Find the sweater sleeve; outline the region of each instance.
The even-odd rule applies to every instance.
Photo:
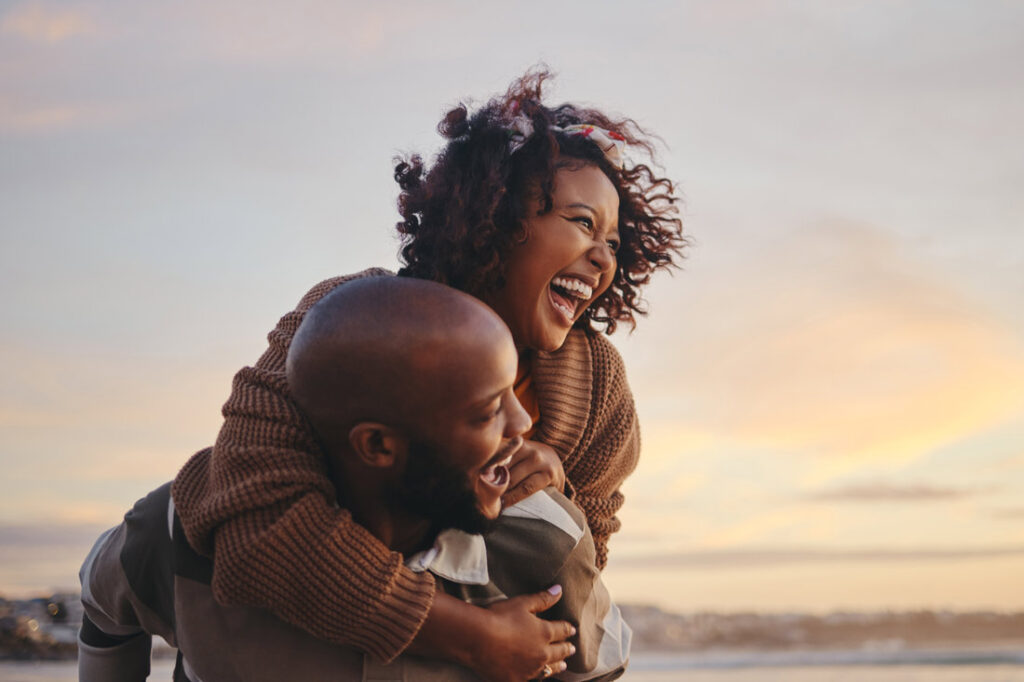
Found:
[[[620,529],[621,523],[616,515],[625,500],[619,488],[636,466],[640,448],[640,435],[637,415],[621,357],[612,344],[602,335],[588,335],[593,369],[593,389],[590,412],[591,423],[586,428],[579,446],[579,457],[567,472],[574,494],[573,499],[585,513],[595,542],[597,566],[603,569],[607,562],[609,537]]]
[[[435,587],[430,573],[414,573],[404,566],[401,554],[391,551],[338,506],[325,461],[308,425],[289,394],[285,374],[287,349],[306,312],[334,287],[357,277],[389,275],[385,270],[369,270],[351,277],[327,280],[314,287],[268,336],[269,346],[255,366],[242,369],[235,377],[232,392],[222,411],[225,419],[214,448],[198,452],[179,472],[172,489],[175,506],[190,544],[199,552],[214,557],[213,591],[218,602],[262,607],[320,639],[355,646],[384,661],[394,658],[413,640],[431,608]]]

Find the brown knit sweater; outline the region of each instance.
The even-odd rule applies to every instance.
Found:
[[[173,500],[189,541],[197,551],[214,557],[213,590],[219,602],[260,606],[321,639],[356,646],[385,661],[397,655],[414,639],[432,604],[435,584],[429,572],[414,573],[403,565],[403,556],[390,550],[338,506],[323,454],[289,393],[284,370],[288,347],[307,310],[340,283],[362,277],[391,275],[386,270],[370,269],[352,276],[329,279],[315,286],[268,336],[269,347],[254,366],[244,368],[235,376],[232,393],[222,410],[225,420],[214,447],[197,452],[182,468],[172,486]],[[542,419],[533,438],[551,446],[562,458],[568,481],[567,494],[585,511],[595,540],[599,567],[605,567],[608,537],[621,526],[615,515],[623,501],[619,486],[636,465],[639,449],[638,424],[620,356],[604,337],[573,330],[561,350],[534,356],[532,374]]]

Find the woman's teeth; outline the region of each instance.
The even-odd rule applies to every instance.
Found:
[[[570,324],[573,322],[578,308],[591,298],[593,292],[592,287],[574,278],[562,277],[555,277],[551,283],[552,302]]]
[[[575,308],[569,305],[566,299],[556,292],[552,299],[553,303],[556,308],[569,323],[571,323],[575,314]]]
[[[553,285],[565,291],[572,296],[579,299],[586,300],[591,297],[593,292],[592,287],[577,279],[564,277],[555,277],[552,281]]]

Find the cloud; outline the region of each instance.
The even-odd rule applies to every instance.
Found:
[[[1010,519],[1008,520],[1024,519],[1024,507],[1011,507],[997,510],[992,513],[992,517],[998,519]]]
[[[31,522],[21,523],[0,523],[0,545],[6,557],[11,557],[14,551],[43,547],[77,546],[93,542],[105,529],[117,522],[118,518],[111,518],[111,522],[104,525],[92,523]]]
[[[112,353],[78,355],[0,345],[0,357],[4,357],[9,371],[0,390],[0,438],[5,444],[0,460],[5,475],[0,487],[0,518],[52,517],[83,523],[116,521],[142,494],[171,478],[191,454],[212,442],[221,423],[219,408],[230,387],[230,364],[211,370],[208,358],[134,357],[127,353],[115,359]]]
[[[0,34],[15,35],[32,41],[55,44],[76,36],[94,33],[97,28],[92,19],[78,9],[63,7],[51,7],[39,2],[29,2],[14,6],[0,19]]]
[[[806,499],[823,502],[928,502],[942,500],[959,499],[979,494],[979,489],[932,486],[925,484],[896,484],[880,482],[854,484],[828,489],[807,495]]]
[[[304,3],[302,12],[291,11],[275,2],[257,0],[253,2],[222,2],[215,6],[198,2],[179,3],[169,12],[182,23],[189,26],[188,32],[193,39],[189,46],[190,54],[197,52],[207,58],[227,63],[263,65],[298,63],[322,64],[326,60],[396,59],[402,57],[411,44],[421,45],[425,51],[447,49],[444,41],[429,41],[423,27],[430,26],[433,33],[440,23],[435,19],[446,14],[443,6],[404,2],[361,5],[314,0]],[[168,12],[161,7],[159,12],[145,17],[144,22],[166,21]]]
[[[838,550],[818,550],[806,548],[762,549],[757,548],[645,554],[641,555],[618,555],[613,558],[615,568],[641,567],[655,569],[681,569],[756,568],[785,564],[868,562],[944,561],[971,559],[988,559],[1024,556],[1024,545],[1011,545],[975,548],[919,548],[903,549],[873,548]]]
[[[657,419],[667,421],[672,404],[682,432],[710,434],[722,442],[803,454],[815,462],[815,470],[807,482],[822,483],[868,465],[894,469],[916,461],[938,447],[954,443],[1017,414],[1024,403],[1024,352],[1011,321],[999,316],[950,279],[943,278],[894,235],[873,226],[841,220],[821,220],[800,229],[767,229],[728,254],[718,250],[687,285],[701,293],[663,302],[676,314],[645,331],[644,348],[675,348],[674,354],[642,352],[626,358],[638,397],[658,408]]]
[[[64,430],[80,434],[101,425],[121,428],[128,424],[137,427],[165,426],[168,431],[207,427],[220,422],[219,408],[230,387],[231,365],[218,366],[220,358],[182,358],[171,355],[150,357],[113,350],[103,353],[85,353],[74,350],[29,348],[22,344],[0,344],[0,353],[9,367],[0,390],[0,428],[45,435]],[[210,406],[204,410],[189,407],[198,402]]]
[[[1024,469],[1024,452],[1008,456],[996,463],[997,470],[1008,472],[1016,472]]]
[[[72,102],[38,103],[34,104],[22,101],[15,101],[9,98],[0,98],[0,132],[19,134],[36,134],[99,125],[108,125],[125,122],[144,108],[136,104],[108,102],[102,103]]]
[[[90,549],[102,532],[119,522],[124,513],[123,508],[120,513],[98,523],[70,522],[58,520],[15,523],[0,523],[0,556],[4,557],[0,565],[0,592],[10,598],[18,595],[33,596],[48,590],[77,589],[77,574],[78,568]]]

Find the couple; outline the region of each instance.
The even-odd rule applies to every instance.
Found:
[[[518,357],[507,327],[489,308],[470,296],[430,281],[371,275],[338,286],[308,311],[291,344],[285,368],[290,391],[316,433],[341,505],[385,546],[403,555],[412,571],[430,571],[445,591],[473,604],[485,605],[555,583],[558,588],[522,599],[533,612],[551,608],[551,617],[566,617],[579,624],[577,633],[568,621],[538,622],[548,633],[552,672],[565,679],[615,679],[628,658],[629,632],[597,577],[593,542],[581,512],[552,487],[502,511],[501,498],[509,482],[508,466],[531,422],[513,393]],[[140,680],[148,670],[149,636],[157,633],[180,648],[179,677],[196,681],[275,679],[478,680],[464,667],[403,655],[386,666],[355,651],[311,637],[258,608],[218,606],[209,586],[213,562],[192,551],[183,537],[166,485],[139,502],[120,525],[101,538],[83,566],[83,600],[86,610],[80,666],[82,680]]]
[[[618,529],[619,486],[634,466],[638,452],[636,417],[619,356],[598,331],[612,331],[641,311],[640,290],[655,269],[669,265],[683,244],[671,183],[655,176],[646,165],[627,165],[622,151],[650,147],[635,124],[569,105],[549,109],[540,101],[544,73],[529,74],[471,116],[461,105],[448,113],[439,129],[450,141],[427,173],[417,157],[398,164],[404,277],[445,283],[488,303],[511,332],[516,366],[514,393],[530,418],[523,444],[511,453],[506,507],[549,484],[564,492],[585,518],[595,544],[594,568],[604,568],[609,534]],[[559,671],[569,651],[550,624],[532,615],[542,597],[510,599],[484,609],[438,590],[432,572],[414,570],[349,508],[339,506],[334,482],[347,472],[327,467],[326,445],[304,414],[285,370],[290,343],[306,312],[341,282],[334,279],[317,286],[269,337],[270,347],[254,367],[241,370],[224,410],[225,422],[214,449],[201,451],[180,472],[171,491],[182,538],[197,556],[212,557],[208,580],[217,603],[259,607],[327,642],[346,644],[387,662],[403,651],[460,663],[485,679],[518,680]],[[509,420],[508,405],[493,398],[481,420]],[[393,386],[412,381],[396,362],[385,377]],[[440,442],[419,443],[447,454],[452,442]],[[454,411],[449,395],[430,407]],[[492,489],[505,474],[488,466]]]

